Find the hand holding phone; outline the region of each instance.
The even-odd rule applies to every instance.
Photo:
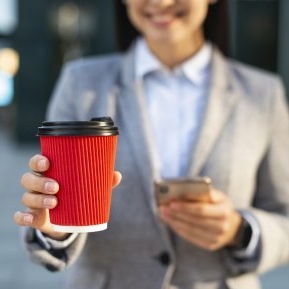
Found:
[[[196,201],[211,202],[211,194],[212,182],[209,177],[197,177],[193,178],[178,178],[164,179],[154,182],[156,200],[158,205],[165,204],[174,200],[178,200],[180,199],[192,201]]]

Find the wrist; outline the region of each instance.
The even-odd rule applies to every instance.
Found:
[[[241,214],[237,211],[236,210],[233,214],[232,219],[232,228],[231,239],[227,245],[230,246],[234,246],[238,243],[240,231],[242,226],[242,218]]]
[[[246,218],[242,215],[238,213],[240,217],[240,222],[238,228],[238,229],[236,232],[234,240],[230,245],[236,249],[240,249],[245,248],[247,247],[251,238],[252,232],[252,231],[251,227]]]
[[[47,232],[43,231],[42,232],[43,236],[59,241],[63,241],[67,239],[71,234],[67,233],[52,231]]]
[[[44,248],[47,250],[61,250],[65,249],[76,240],[76,239],[79,234],[77,233],[73,233],[69,234],[65,233],[64,235],[62,232],[63,238],[64,239],[55,239],[55,235],[48,235],[38,230],[35,230],[35,235],[37,242],[38,243]]]
[[[52,233],[48,233],[50,234],[45,233],[41,233],[46,237],[47,237],[51,239],[53,239],[57,241],[63,241],[67,239],[71,234],[67,233],[54,232]]]
[[[241,217],[241,224],[237,233],[235,241],[231,246],[228,246],[235,258],[247,258],[254,255],[259,243],[260,243],[261,233],[260,227],[258,222],[254,215],[248,210],[240,210],[239,213]]]

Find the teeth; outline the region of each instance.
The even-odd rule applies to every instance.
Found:
[[[161,23],[162,22],[168,22],[172,20],[174,18],[170,15],[156,15],[152,16],[152,19],[153,21]]]

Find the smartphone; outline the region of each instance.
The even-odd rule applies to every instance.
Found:
[[[193,178],[180,178],[164,179],[157,181],[155,181],[154,185],[156,200],[158,205],[167,203],[173,200],[182,199],[194,201],[200,201],[209,202],[211,199],[211,194],[212,182],[209,177],[197,177]]]

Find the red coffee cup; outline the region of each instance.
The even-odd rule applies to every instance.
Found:
[[[113,176],[117,142],[118,129],[110,117],[103,117],[99,118],[94,118],[90,121],[45,121],[38,129],[42,154],[48,158],[50,162],[50,168],[44,175],[55,180],[59,183],[59,192],[57,193],[58,205],[53,209],[49,210],[50,220],[55,231],[66,232],[91,232],[105,230],[109,219]]]

